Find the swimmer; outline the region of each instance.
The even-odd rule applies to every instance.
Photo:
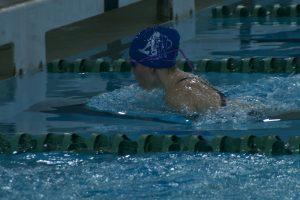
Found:
[[[179,69],[175,66],[179,50],[179,44],[180,38],[179,33],[174,29],[158,26],[146,29],[137,34],[132,43],[129,51],[129,55],[133,66],[132,70],[135,77],[139,84],[143,89],[150,90],[157,88],[162,88],[165,92],[165,101],[170,107],[179,112],[196,113],[203,113],[212,110],[216,110],[220,107],[226,105],[226,100],[225,96],[206,81],[200,77],[183,71]]]

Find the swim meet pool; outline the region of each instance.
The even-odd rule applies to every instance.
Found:
[[[299,134],[300,126],[300,119],[266,123],[261,120],[277,114],[300,110],[300,76],[296,74],[224,73],[207,73],[201,74],[231,99],[236,100],[251,106],[246,108],[231,104],[221,109],[216,113],[212,113],[195,120],[191,120],[168,109],[163,102],[162,91],[156,90],[149,93],[138,88],[130,73],[72,74],[51,74],[42,73],[31,76],[26,76],[21,79],[11,79],[0,82],[1,88],[8,90],[1,95],[2,106],[13,104],[20,97],[12,92],[24,84],[31,84],[36,93],[42,96],[42,100],[25,109],[19,103],[20,111],[11,116],[1,116],[0,130],[5,133],[26,132],[33,134],[75,132],[88,135],[94,132],[100,132],[108,135],[121,132],[135,138],[144,133],[185,135],[190,134],[202,134],[209,137],[221,134],[235,136],[254,134],[263,135],[278,134],[282,139]],[[139,194],[138,198],[226,198],[235,199],[246,198],[296,199],[299,193],[300,163],[298,156],[288,156],[270,157],[263,155],[239,155],[216,153],[208,154],[204,153],[190,154],[172,153],[117,157],[113,155],[92,155],[69,153],[43,153],[38,154],[0,155],[1,168],[0,193],[2,198],[28,198],[32,199],[53,198],[67,199],[72,198],[107,198],[132,198]],[[182,48],[191,60],[209,57],[218,58],[235,56],[239,57],[264,56],[278,56],[282,57],[299,56],[300,50],[298,43],[300,35],[299,18],[279,19],[268,19],[261,21],[254,19],[209,19],[206,11],[196,18],[185,21],[183,25],[194,27],[195,35],[185,35]],[[257,115],[249,116],[248,112],[258,111]],[[41,84],[36,86],[32,79]],[[121,53],[126,56],[127,50]],[[226,50],[221,44],[226,44]]]

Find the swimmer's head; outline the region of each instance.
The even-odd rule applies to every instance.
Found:
[[[136,80],[138,81],[140,87],[141,87],[144,89],[150,90],[161,86],[161,82],[158,76],[156,69],[147,67],[138,63],[134,64],[136,65],[132,70]]]
[[[156,71],[163,69],[169,69],[174,67],[176,63],[176,59],[178,55],[180,37],[178,32],[174,29],[157,26],[156,27],[148,28],[144,30],[137,34],[132,43],[129,51],[129,55],[131,59],[133,67],[133,72],[135,76],[141,87],[145,89],[152,89],[160,86],[161,84]]]
[[[129,53],[130,58],[143,65],[147,67],[158,69],[165,68],[171,68],[176,64],[176,60],[178,53],[180,37],[178,32],[175,29],[162,27],[160,26],[156,26],[154,27],[146,29],[137,34],[132,43],[130,48]]]

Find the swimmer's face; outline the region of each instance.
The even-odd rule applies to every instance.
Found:
[[[141,88],[149,90],[159,87],[160,87],[160,81],[155,70],[155,69],[147,67],[138,63],[136,63],[135,67],[132,68],[133,73]]]

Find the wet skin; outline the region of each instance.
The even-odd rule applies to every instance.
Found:
[[[194,112],[201,113],[205,112],[209,110],[217,110],[221,105],[221,98],[216,89],[215,89],[205,81],[199,77],[189,73],[184,72],[178,69],[171,70],[169,69],[155,69],[144,66],[140,64],[136,64],[132,71],[135,77],[139,84],[143,89],[150,90],[156,88],[163,88],[165,91],[165,99],[168,105],[178,112],[189,113]],[[184,78],[186,80],[179,81]]]

